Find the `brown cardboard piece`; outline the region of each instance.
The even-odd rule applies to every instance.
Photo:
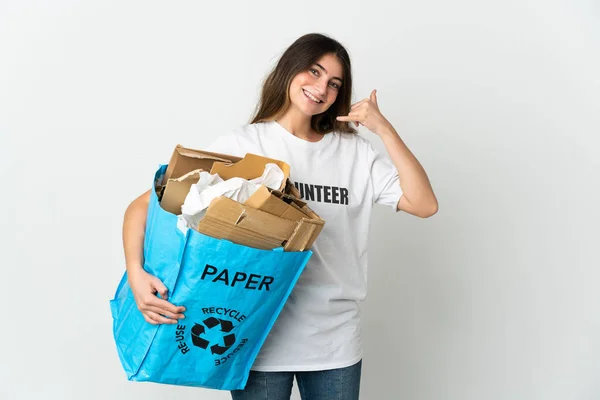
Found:
[[[164,210],[177,215],[181,214],[181,207],[184,202],[186,197],[190,190],[191,186],[199,181],[200,173],[203,169],[198,169],[191,171],[178,178],[172,178],[167,180],[164,190],[160,205]],[[165,197],[164,193],[168,194]]]
[[[249,206],[289,220],[298,221],[304,218],[310,218],[307,214],[302,211],[302,207],[304,207],[306,203],[294,199],[279,192],[271,192],[266,186],[261,186],[251,197],[244,202],[244,204]],[[280,198],[284,196],[289,199],[289,203]]]
[[[282,190],[286,187],[286,183],[290,173],[290,166],[284,162],[260,156],[250,153],[248,153],[243,159],[236,163],[214,162],[211,170],[211,174],[218,174],[224,181],[234,177],[238,177],[250,180],[262,176],[267,163],[274,163],[280,167],[284,174],[284,179],[279,189]]]
[[[242,158],[222,154],[203,151],[184,147],[178,144],[175,148],[173,152],[162,181],[164,189],[160,198],[160,203],[162,208],[167,211],[177,215],[181,214],[181,207],[192,185],[198,182],[199,176],[199,171],[210,171],[215,162],[232,163],[239,162]],[[198,170],[198,174],[191,173]]]
[[[243,204],[221,196],[212,201],[198,227],[198,231],[213,237],[226,239],[236,243],[262,249],[270,249],[283,246],[285,251],[303,251],[311,247],[324,225],[324,221],[303,202],[298,199],[299,193],[289,180],[290,166],[284,162],[249,153],[243,158],[191,149],[177,145],[174,151],[163,180],[165,187],[160,206],[167,211],[177,215],[181,213],[181,207],[192,185],[198,182],[200,170],[208,171],[212,174],[217,173],[224,181],[233,177],[238,177],[250,180],[261,176],[267,163],[276,163],[284,173],[284,180],[278,192],[262,186]]]
[[[235,157],[228,155],[197,150],[177,145],[174,150],[163,179],[164,189],[161,199],[162,208],[177,215],[181,214],[181,206],[192,185],[198,182],[199,174],[191,174],[192,171],[208,170],[212,174],[218,174],[224,181],[233,177],[238,177],[250,180],[262,176],[266,163],[273,163],[279,166],[284,174],[284,179],[280,188],[284,190],[295,190],[293,196],[299,197],[296,188],[289,182],[290,166],[284,162],[250,153],[246,154],[244,158]],[[285,219],[294,214],[292,207],[274,198],[267,202],[266,193],[268,188],[264,187],[257,194],[249,199],[249,205],[267,212],[275,211],[276,215],[282,216],[286,209],[292,209],[286,213]],[[301,215],[297,215],[291,219],[298,219]]]
[[[210,171],[215,161],[227,163],[237,162],[241,160],[241,158],[222,154],[202,151],[184,147],[178,144],[175,148],[168,165],[163,181],[166,185],[167,180],[171,178],[178,178],[189,172],[197,169],[201,169],[206,171]]]
[[[314,214],[314,219],[305,218],[299,221],[288,220],[248,206],[222,196],[213,200],[207,210],[205,215],[198,225],[197,230],[202,233],[210,236],[261,249],[271,249],[283,246],[285,251],[302,251],[310,248],[323,227],[324,221]]]
[[[162,181],[164,188],[161,199],[161,205],[168,204],[168,209],[163,206],[164,209],[177,215],[181,213],[180,207],[186,197],[181,195],[187,189],[188,193],[192,184],[197,182],[193,182],[192,179],[182,181],[183,176],[197,170],[209,171],[213,174],[217,173],[224,181],[233,177],[239,177],[250,180],[261,176],[267,163],[274,163],[280,167],[284,173],[284,181],[279,189],[296,188],[288,182],[290,170],[289,165],[281,161],[264,157],[249,153],[243,158],[236,157],[224,154],[208,152],[184,147],[178,144],[173,152]],[[174,180],[180,180],[176,184]],[[177,206],[180,201],[181,205]]]

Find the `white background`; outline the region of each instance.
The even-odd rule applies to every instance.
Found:
[[[148,188],[157,165],[167,162],[176,143],[199,148],[250,119],[262,80],[281,52],[299,36],[312,31],[329,34],[346,45],[353,59],[356,101],[378,88],[379,106],[426,168],[440,202],[440,213],[427,220],[376,208],[371,236],[369,295],[364,315],[365,354],[361,398],[427,400],[586,400],[600,399],[600,259],[593,247],[599,239],[600,30],[598,1],[327,1],[297,2],[105,1],[1,1],[0,6],[0,224],[2,317],[0,331],[0,399],[228,399],[226,392],[126,381],[112,338],[109,302],[124,270],[121,236],[122,214],[130,201]],[[379,138],[363,129],[361,133],[383,151]]]

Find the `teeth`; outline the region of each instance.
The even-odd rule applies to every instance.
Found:
[[[304,92],[308,98],[309,97],[312,100],[318,103],[322,102],[321,101],[313,96],[308,92],[304,90]]]

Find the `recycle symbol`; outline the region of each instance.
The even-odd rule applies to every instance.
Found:
[[[234,327],[231,321],[219,319],[211,317],[202,322],[202,324],[196,323],[191,330],[193,345],[205,349],[210,345],[209,341],[203,338],[202,335],[206,333],[206,328],[211,329],[219,325],[221,326],[221,332],[229,333]],[[224,346],[217,344],[211,346],[211,353],[221,355],[225,353],[236,341],[235,335],[232,333],[223,337]]]

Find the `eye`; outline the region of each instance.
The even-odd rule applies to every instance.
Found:
[[[335,82],[331,82],[330,85],[333,88],[337,90],[341,89],[340,88],[340,85],[339,84]]]
[[[317,76],[319,75],[318,71],[314,68],[309,68],[309,73],[310,71],[313,75]]]

